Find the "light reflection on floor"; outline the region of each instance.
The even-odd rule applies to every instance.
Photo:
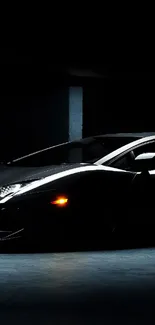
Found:
[[[138,250],[130,250],[114,252],[98,252],[76,253],[17,255],[0,255],[0,316],[3,323],[17,321],[24,323],[48,324],[53,321],[57,324],[93,324],[97,324],[104,321],[107,324],[113,324],[117,321],[121,324],[134,324],[134,320],[138,321],[142,324],[153,324],[155,305],[155,249],[142,249]]]

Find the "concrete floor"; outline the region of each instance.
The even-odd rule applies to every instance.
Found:
[[[11,255],[0,255],[0,314],[1,324],[40,324],[44,325],[49,324],[90,324],[133,324],[155,324],[155,249],[140,249],[112,252],[97,252],[53,254]]]

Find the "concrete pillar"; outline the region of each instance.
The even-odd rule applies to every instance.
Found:
[[[82,137],[83,121],[83,88],[81,87],[69,87],[69,141],[72,141]]]

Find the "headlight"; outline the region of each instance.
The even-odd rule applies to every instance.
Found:
[[[10,199],[15,195],[18,195],[23,188],[27,188],[27,186],[30,186],[28,185],[34,182],[24,182],[20,184],[12,184],[0,187],[0,204],[3,203],[7,202]]]
[[[44,185],[44,181],[43,183],[40,179],[38,180],[27,181],[19,184],[12,184],[0,187],[0,204],[6,203],[8,201],[14,197],[14,196],[23,194],[27,192],[29,192],[33,190],[41,185]]]
[[[13,194],[19,191],[22,186],[22,184],[15,184],[11,185],[0,187],[0,199],[2,199],[9,195]]]

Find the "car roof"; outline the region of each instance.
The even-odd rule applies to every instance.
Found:
[[[114,133],[99,135],[95,136],[95,138],[143,138],[143,137],[155,135],[155,132],[140,132],[138,133]]]
[[[24,156],[13,159],[13,162],[15,162],[22,159],[32,156],[39,153],[44,152],[56,147],[61,147],[61,146],[73,143],[80,143],[84,145],[91,143],[94,139],[99,139],[104,138],[102,139],[109,138],[117,138],[128,137],[132,136],[133,138],[133,134],[131,133],[125,134],[127,133],[118,133],[114,134],[107,134],[92,136],[86,137],[81,139],[81,138],[66,142],[50,146],[36,151],[25,155]],[[134,134],[134,137],[140,137],[136,134]],[[142,138],[142,135],[141,136]]]
[[[155,134],[155,131],[154,133],[152,132],[143,132],[139,133],[115,133],[99,135],[87,137],[81,139],[77,139],[72,141],[62,143],[54,145],[51,146],[25,155],[24,156],[13,159],[13,162],[15,162],[34,155],[40,153],[44,152],[56,147],[60,147],[66,144],[77,143],[81,143],[84,145],[91,143],[94,139],[102,139],[100,138],[107,139],[126,138],[130,138],[130,142],[131,141],[135,138],[139,139],[149,134]],[[8,164],[10,163],[9,161]]]
[[[137,140],[131,142],[113,151],[109,154],[107,155],[95,162],[95,164],[99,165],[102,164],[106,163],[112,159],[119,155],[125,151],[126,151],[135,147],[138,145],[149,142],[150,141],[155,140],[155,135],[150,136],[144,137],[143,137]]]
[[[73,141],[67,142],[70,143],[79,143],[88,144],[92,142],[95,138],[97,141],[97,139],[101,140],[101,139],[105,140],[109,140],[112,139],[112,141],[116,139],[118,139],[118,141],[124,139],[125,141],[125,139],[130,142],[135,139],[139,139],[144,137],[146,136],[155,135],[155,132],[143,132],[139,133],[113,133],[97,135],[86,137],[81,139],[77,139]]]

